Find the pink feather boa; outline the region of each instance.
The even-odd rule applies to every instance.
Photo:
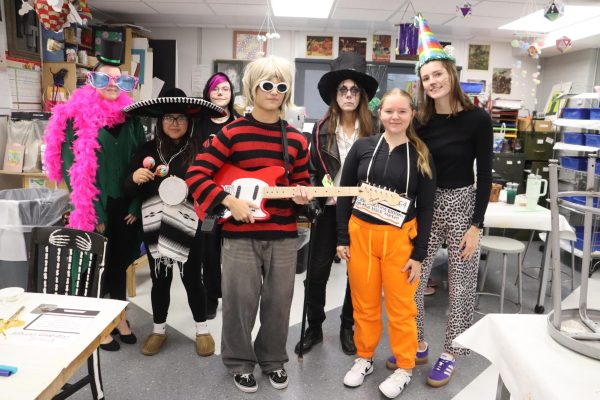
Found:
[[[60,183],[62,179],[62,145],[65,140],[65,132],[68,120],[72,120],[76,138],[73,143],[74,162],[68,172],[72,189],[70,197],[73,208],[69,218],[69,227],[93,232],[98,221],[94,206],[94,201],[98,200],[99,190],[95,185],[98,166],[97,153],[100,149],[98,141],[98,131],[105,126],[111,127],[125,122],[126,116],[121,110],[132,102],[131,98],[123,92],[115,101],[104,99],[92,86],[85,86],[74,91],[68,102],[54,107],[52,116],[47,127],[44,139],[46,146],[44,161],[49,178]]]

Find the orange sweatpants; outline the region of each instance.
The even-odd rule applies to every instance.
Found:
[[[355,330],[354,337],[358,356],[364,358],[372,358],[382,333],[382,288],[384,293],[384,298],[388,321],[388,330],[392,352],[396,359],[399,368],[410,369],[414,367],[417,348],[416,305],[414,298],[418,284],[418,280],[411,284],[407,283],[409,272],[402,272],[412,252],[413,246],[410,240],[417,236],[416,218],[405,222],[401,228],[389,225],[378,225],[369,223],[352,216],[349,222],[350,250],[350,259],[348,263],[348,272],[354,310]]]

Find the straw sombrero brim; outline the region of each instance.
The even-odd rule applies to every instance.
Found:
[[[326,104],[330,104],[332,94],[336,91],[339,84],[343,81],[349,79],[353,80],[361,88],[365,90],[369,101],[375,96],[378,88],[378,81],[371,76],[356,70],[348,69],[330,71],[323,75],[318,83],[318,90],[321,97]]]
[[[176,113],[183,114],[189,117],[194,118],[202,116],[215,117],[221,117],[226,115],[226,111],[217,105],[203,99],[190,97],[161,97],[152,99],[135,102],[122,110],[129,115],[137,116],[152,117],[158,118],[169,113]]]

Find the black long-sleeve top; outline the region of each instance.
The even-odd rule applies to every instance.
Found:
[[[476,107],[471,110],[463,110],[455,116],[451,116],[443,114],[434,114],[426,126],[415,125],[419,136],[427,145],[434,159],[437,173],[437,186],[441,188],[453,189],[473,185],[475,182],[473,164],[475,159],[477,163],[477,179],[476,202],[474,212],[471,223],[478,224],[483,222],[491,190],[492,176],[492,157],[493,135],[491,118],[485,110]]]
[[[407,147],[410,152],[410,178],[408,190],[408,197],[414,200],[413,205],[407,214],[405,221],[417,217],[418,234],[414,241],[414,246],[411,258],[416,261],[423,261],[427,253],[427,248],[433,215],[433,203],[436,185],[434,164],[430,156],[429,163],[433,173],[433,178],[429,178],[418,170],[418,154],[413,144],[408,145],[404,144],[394,147],[391,152],[385,139],[383,139],[373,160],[368,182],[372,184],[386,187],[402,194],[406,191],[407,161]],[[350,150],[343,167],[340,186],[356,186],[363,181],[367,181],[367,170],[377,143],[382,134],[357,140]],[[373,224],[387,224],[380,220],[354,209],[352,199],[348,197],[337,197],[337,219],[338,245],[349,245],[348,222],[351,215]]]
[[[133,173],[138,169],[143,167],[143,161],[145,157],[150,156],[156,161],[157,166],[163,163],[160,158],[157,149],[156,139],[142,145],[133,156],[130,163],[130,173],[124,184],[124,191],[129,198],[139,197],[142,202],[153,196],[157,195],[160,184],[166,177],[155,176],[154,180],[152,180],[141,185],[137,185],[133,180]],[[170,162],[168,176],[174,175],[185,180],[187,170],[192,161],[185,158],[187,151],[184,151]],[[192,194],[188,192],[188,201],[193,202]],[[164,155],[168,161],[172,154]],[[175,149],[177,152],[181,147]],[[187,145],[192,145],[192,142]]]

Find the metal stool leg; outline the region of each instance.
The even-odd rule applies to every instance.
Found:
[[[484,261],[483,272],[481,281],[479,286],[479,290],[480,292],[483,291],[484,287],[485,280],[487,275],[488,263],[488,261],[490,256],[490,252],[488,251],[486,254],[487,256],[485,260]]]
[[[518,257],[518,301],[519,307],[517,313],[520,313],[522,309],[522,259],[519,254]]]
[[[502,280],[501,284],[500,303],[500,313],[503,313],[504,303],[505,292],[506,280],[507,258],[507,254],[503,252],[503,261]]]
[[[574,242],[572,241],[570,242],[571,254],[571,274],[572,272],[571,279],[571,287],[572,291],[574,290],[575,282],[575,263],[574,246]]]

